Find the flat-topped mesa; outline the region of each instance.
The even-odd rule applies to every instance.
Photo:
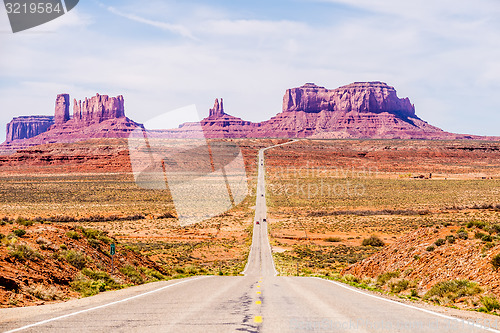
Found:
[[[9,143],[16,140],[21,140],[30,138],[38,135],[42,133],[47,131],[54,123],[54,116],[21,116],[13,118],[7,125],[6,130],[6,142]]]
[[[331,90],[318,86],[313,83],[307,83],[301,87],[287,90],[283,99],[283,112],[303,111],[309,113],[318,113],[322,111],[370,113],[377,113],[388,112],[403,117],[418,118],[415,114],[415,109],[408,98],[401,99],[397,97],[396,90],[385,83],[376,81],[377,82],[357,82]]]
[[[223,103],[223,99],[221,98],[219,104],[219,100],[216,97],[215,101],[214,106],[213,108],[209,110],[209,117],[220,117],[224,115],[225,115],[224,110]]]
[[[103,95],[95,94],[97,95],[89,99],[87,98],[82,102],[81,100],[77,102],[74,98],[73,116],[72,120],[76,123],[85,123],[83,124],[100,123],[108,119],[125,118],[124,105],[124,100],[122,95],[115,97],[110,97],[107,95]]]

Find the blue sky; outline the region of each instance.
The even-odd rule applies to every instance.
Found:
[[[4,7],[0,8],[0,125],[0,136],[4,137],[4,125],[15,115],[52,114],[56,93],[69,93],[71,98],[82,99],[96,94],[124,95],[127,116],[138,122],[145,122],[156,115],[194,103],[201,114],[207,113],[216,97],[224,97],[226,112],[247,120],[263,121],[280,112],[283,95],[286,89],[312,82],[332,89],[355,81],[383,81],[395,87],[400,97],[409,97],[421,118],[448,131],[487,135],[500,135],[500,117],[498,97],[500,89],[500,3],[496,0],[479,0],[474,2],[443,0],[439,1],[423,0],[413,3],[391,0],[349,0],[209,1],[109,1],[81,0],[76,8],[62,17],[42,26],[16,34],[11,33]]]

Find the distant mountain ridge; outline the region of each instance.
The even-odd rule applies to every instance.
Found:
[[[268,120],[258,123],[251,122],[225,113],[223,99],[216,99],[213,108],[209,110],[209,116],[196,123],[185,123],[174,129],[148,131],[151,135],[159,137],[176,138],[204,137],[209,138],[263,138],[362,139],[422,139],[445,140],[466,139],[499,141],[500,137],[491,137],[450,133],[429,124],[416,115],[415,107],[408,98],[398,98],[395,88],[382,82],[357,82],[334,89],[329,89],[309,83],[299,87],[286,90],[283,100],[282,112]],[[69,94],[59,94],[56,99],[54,116],[27,116],[17,117],[7,124],[7,137],[0,150],[7,152],[36,145],[49,143],[82,141],[92,138],[125,138],[138,127],[143,126],[125,117],[124,96],[111,97],[97,94],[82,101],[73,100],[73,115],[69,113]]]
[[[443,140],[468,139],[498,141],[500,137],[491,137],[450,133],[429,124],[418,117],[415,112],[415,107],[408,98],[398,98],[395,88],[377,80],[376,82],[357,82],[331,90],[309,83],[297,88],[288,89],[283,98],[282,112],[268,120],[258,123],[253,123],[227,114],[223,108],[223,103],[216,99],[215,104],[209,115],[200,122],[204,137],[211,138],[298,138],[331,139],[351,138],[362,139],[439,139]],[[187,137],[196,136],[196,129],[200,127],[194,123],[186,123],[173,130],[156,131],[155,135],[162,135],[166,137]]]

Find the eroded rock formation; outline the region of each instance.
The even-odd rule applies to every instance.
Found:
[[[11,142],[17,140],[22,140],[30,138],[38,135],[42,133],[47,131],[54,123],[54,117],[50,116],[23,116],[14,118],[7,124],[6,131],[6,142]]]
[[[110,97],[106,95],[95,94],[97,95],[89,99],[87,97],[83,102],[74,99],[73,116],[73,122],[81,124],[86,124],[99,123],[110,119],[125,118],[124,103],[124,99],[122,95],[115,97]]]
[[[69,108],[70,107],[69,94],[61,94],[56,97],[55,111],[55,115],[54,119],[56,124],[62,124],[69,120],[70,119]]]
[[[308,83],[301,87],[287,90],[283,100],[283,112],[303,111],[310,113],[317,113],[323,111],[341,112],[376,113],[386,112],[405,117],[417,118],[415,114],[415,109],[408,98],[401,99],[397,97],[396,90],[385,83],[379,82],[357,82],[336,89],[330,90],[318,86],[313,83]]]
[[[97,94],[91,98],[86,98],[83,102],[74,100],[72,119],[69,113],[70,103],[69,94],[59,94],[56,99],[54,116],[35,116],[14,118],[7,126],[7,138],[5,143],[0,146],[0,151],[7,153],[31,146],[49,143],[64,143],[81,141],[93,138],[120,138],[125,137],[139,125],[131,120],[125,117],[123,96],[112,97]]]

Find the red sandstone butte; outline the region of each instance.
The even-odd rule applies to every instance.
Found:
[[[288,89],[283,98],[282,112],[268,120],[258,123],[249,122],[225,113],[223,99],[216,99],[213,108],[209,110],[209,116],[196,123],[185,123],[174,129],[147,131],[151,137],[178,138],[297,138],[330,139],[352,138],[361,139],[433,139],[444,140],[467,139],[500,141],[500,137],[488,137],[450,133],[429,124],[416,115],[414,106],[408,98],[398,98],[395,88],[382,82],[357,82],[335,89],[328,89],[309,83],[297,88]],[[112,97],[98,94],[92,98],[73,102],[73,116],[69,115],[69,94],[57,95],[54,117],[44,116],[20,117],[14,118],[7,126],[7,139],[0,147],[0,151],[11,152],[16,149],[47,143],[59,143],[81,141],[92,138],[123,138],[140,125],[125,117],[124,100],[123,96]]]
[[[398,98],[396,91],[393,87],[381,82],[356,82],[336,89],[330,90],[311,83],[307,83],[300,87],[287,90],[283,98],[282,112],[268,120],[258,123],[249,122],[225,113],[222,102],[215,101],[214,109],[210,109],[208,117],[201,120],[197,127],[192,123],[185,123],[176,129],[163,131],[165,137],[184,137],[197,136],[196,130],[200,125],[206,138],[306,138],[329,139],[347,138],[386,139],[459,139],[500,140],[500,137],[487,137],[449,133],[429,124],[418,117],[415,112],[415,108],[408,98]]]
[[[0,150],[5,153],[10,153],[16,150],[42,144],[53,143],[67,143],[87,140],[93,138],[125,138],[139,125],[125,116],[123,96],[112,97],[97,94],[91,98],[85,98],[84,102],[74,100],[73,117],[70,118],[69,110],[70,104],[68,94],[61,94],[56,97],[54,117],[46,116],[19,117],[12,120],[7,126],[7,140],[0,146]]]

